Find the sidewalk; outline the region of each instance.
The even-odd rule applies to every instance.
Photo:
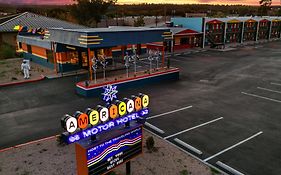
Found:
[[[165,58],[174,56],[187,55],[197,53],[203,52],[207,51],[207,49],[201,48],[193,48],[191,49],[185,49],[174,51],[174,53],[165,53]]]

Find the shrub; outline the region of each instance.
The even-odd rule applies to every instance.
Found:
[[[2,44],[0,48],[0,59],[4,59],[11,58],[15,57],[15,48],[14,48],[11,46],[7,44]]]
[[[147,138],[146,141],[146,146],[149,151],[153,151],[155,142],[154,143],[154,138],[151,136]]]
[[[180,170],[180,175],[190,175],[190,173],[186,170],[182,170],[181,172]]]
[[[62,135],[58,135],[56,138],[57,144],[59,146],[66,146],[66,144],[63,140]]]
[[[109,175],[117,175],[117,173],[113,171],[112,171],[107,174]]]

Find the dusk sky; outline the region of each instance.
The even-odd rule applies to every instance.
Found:
[[[258,1],[260,0],[224,0],[226,1],[222,0],[118,0],[118,3],[121,4],[143,3],[173,3],[184,4],[188,3],[190,4],[195,3],[199,3],[218,4],[239,4],[254,5],[258,5]],[[70,4],[74,1],[70,0],[0,0],[0,3],[4,3],[15,4],[13,3],[22,4]],[[278,5],[280,4],[280,0],[273,0],[273,5]]]

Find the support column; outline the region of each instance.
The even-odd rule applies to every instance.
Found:
[[[131,162],[129,160],[126,164],[126,175],[131,175]]]
[[[89,73],[90,76],[89,77],[91,82],[93,80],[92,71],[92,61],[90,57],[90,49],[89,47],[87,51],[88,53],[87,52],[88,59]]]
[[[175,43],[174,39],[174,35],[172,35],[171,48],[171,52],[173,56],[174,54],[174,41]]]
[[[269,31],[268,40],[272,39],[271,38],[272,26],[272,21],[270,21],[270,26]]]
[[[164,47],[164,43],[163,41],[162,54],[162,66],[164,69],[165,59],[165,52]]]
[[[223,43],[226,44],[226,38],[227,26],[227,22],[225,22],[224,25],[225,25],[224,28],[224,38]]]
[[[206,32],[206,24],[205,20],[206,22],[205,18],[201,19],[203,20],[203,30],[202,28],[203,32],[203,36],[202,43],[202,48],[205,48]]]
[[[281,40],[281,22],[279,20],[279,37]]]
[[[242,29],[240,35],[241,33],[241,37],[239,38],[241,38],[240,43],[243,43],[244,37],[245,23],[243,20],[242,25]]]
[[[258,20],[256,32],[256,36],[255,41],[258,41],[259,31],[259,22]]]
[[[55,73],[58,73],[57,66],[57,61],[55,51],[55,43],[53,42],[51,42],[51,48],[53,56],[54,62],[54,69]]]

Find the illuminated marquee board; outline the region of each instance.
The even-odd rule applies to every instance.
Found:
[[[90,146],[91,147],[83,147],[83,143],[82,145],[76,144],[76,151],[84,154],[80,154],[78,165],[79,164],[85,165],[78,170],[78,175],[83,174],[95,175],[99,175],[104,174],[117,166],[122,164],[128,161],[134,157],[142,153],[142,128],[143,127],[139,126],[135,128],[119,135],[102,142],[102,143]]]

